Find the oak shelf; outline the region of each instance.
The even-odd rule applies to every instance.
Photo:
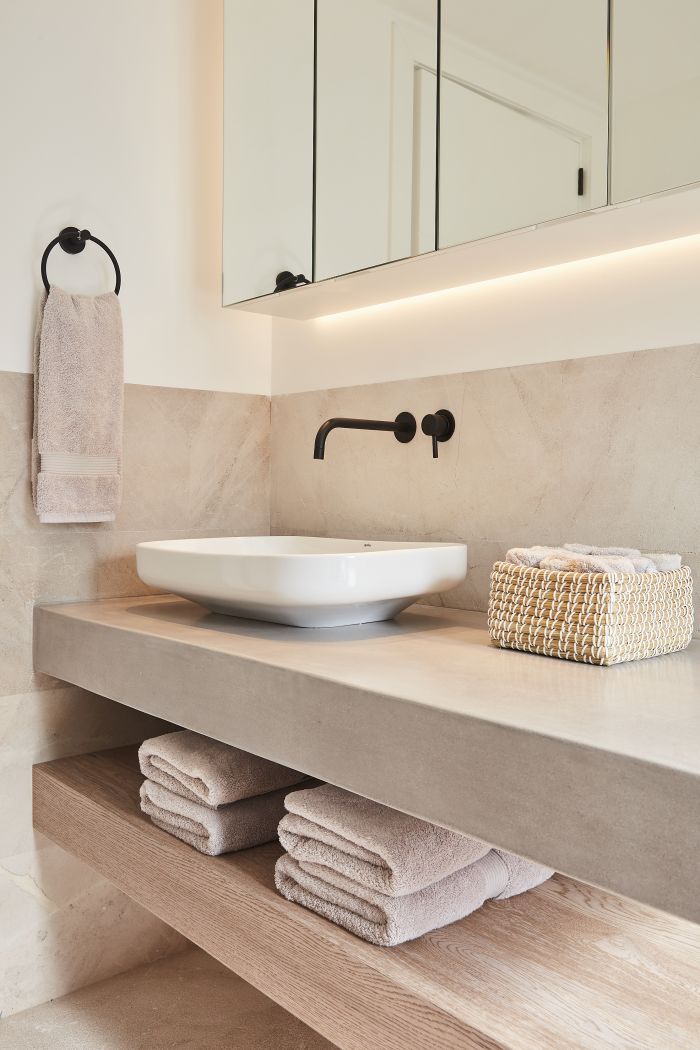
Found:
[[[278,896],[273,885],[273,866],[281,849],[275,844],[218,858],[206,857],[151,825],[138,808],[140,779],[134,748],[60,759],[34,767],[34,827],[81,859],[135,900],[344,1050],[600,1050],[616,1048],[697,1050],[700,1027],[700,927],[561,876],[519,898],[487,905],[467,919],[395,949],[376,948]]]

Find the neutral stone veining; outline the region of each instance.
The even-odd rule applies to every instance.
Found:
[[[696,610],[700,613],[700,440],[700,347],[689,346],[273,397],[272,414],[272,533],[468,542],[470,567],[465,584],[441,597],[447,606],[485,610],[492,564],[510,547],[577,541],[679,551],[696,576]],[[443,407],[452,410],[458,423],[454,438],[440,447],[439,461],[431,460],[430,440],[419,434],[410,445],[399,445],[391,435],[334,433],[324,462],[312,460],[314,433],[324,418],[343,415],[390,419],[403,409],[418,417]]]
[[[183,944],[182,939],[84,866],[32,832],[30,770],[33,762],[139,740],[158,732],[162,723],[32,671],[32,615],[35,602],[140,594],[148,591],[135,574],[134,548],[139,540],[184,536],[269,532],[269,401],[266,397],[138,386],[125,388],[124,498],[117,520],[109,525],[39,525],[31,503],[29,481],[32,376],[0,372],[0,732],[0,1012],[6,1015],[166,953]]]

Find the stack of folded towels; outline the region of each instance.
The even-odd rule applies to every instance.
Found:
[[[397,945],[465,917],[490,899],[503,900],[539,885],[553,875],[553,870],[500,850],[492,849],[481,841],[444,829],[330,785],[288,793],[285,802],[288,812],[279,825],[279,839],[287,852],[278,860],[275,871],[276,886],[283,896],[321,915],[367,941],[382,946]]]
[[[675,570],[681,568],[681,555],[673,553],[657,553],[643,554],[638,549],[622,547],[598,547],[581,544],[571,543],[558,547],[536,546],[525,548],[511,548],[506,555],[506,561],[516,565],[545,569],[597,573],[603,572],[634,573],[657,572]]]
[[[141,808],[156,826],[189,844],[201,852],[212,856],[253,847],[276,839],[278,825],[284,813],[284,798],[289,788],[302,783],[315,783],[299,772],[189,731],[177,731],[147,740],[139,748],[140,769],[146,779],[140,788]]]

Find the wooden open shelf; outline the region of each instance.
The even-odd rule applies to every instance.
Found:
[[[139,775],[133,748],[57,760],[34,767],[34,825],[40,832],[82,859],[134,899],[344,1050],[631,1050],[697,1050],[700,1037],[700,927],[560,876],[522,897],[489,904],[468,918],[409,944],[390,949],[376,948],[278,896],[273,886],[273,867],[280,848],[274,844],[220,858],[206,857],[151,825],[138,808]]]

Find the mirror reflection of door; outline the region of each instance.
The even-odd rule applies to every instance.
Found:
[[[612,201],[616,203],[700,180],[700,136],[698,126],[700,107],[700,0],[614,0],[612,11]]]
[[[607,204],[608,97],[607,92],[607,0],[489,0],[442,0],[442,67],[440,113],[439,248],[517,229]]]
[[[317,0],[317,74],[315,280],[320,280],[435,249],[437,0]]]

